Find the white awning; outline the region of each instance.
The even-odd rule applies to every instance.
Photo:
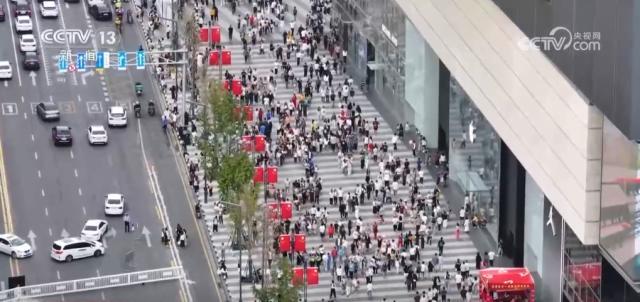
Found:
[[[584,244],[596,244],[598,240],[602,114],[585,99],[543,53],[534,49],[528,49],[521,46],[528,39],[513,22],[490,0],[395,0],[432,48],[526,169]]]

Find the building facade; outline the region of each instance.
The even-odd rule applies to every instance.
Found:
[[[635,117],[640,111],[638,76],[640,71],[640,5],[634,1],[520,0],[335,0],[333,16],[348,54],[350,75],[363,85],[376,104],[400,122],[406,121],[427,138],[428,146],[446,152],[449,159],[450,180],[460,192],[472,198],[477,212],[489,222],[486,231],[494,241],[502,240],[505,253],[514,259],[515,266],[527,266],[535,275],[538,301],[640,301],[640,237],[636,236],[638,211],[640,206],[640,124]]]

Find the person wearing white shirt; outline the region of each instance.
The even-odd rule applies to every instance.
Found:
[[[461,289],[462,283],[462,279],[463,281],[462,275],[458,272],[457,272],[454,277],[456,285],[459,291]]]
[[[495,252],[491,251],[489,251],[488,254],[489,263],[490,267],[493,267],[495,256]]]
[[[392,139],[391,141],[393,145],[393,150],[396,151],[397,151],[397,148],[398,136],[395,132],[393,136],[392,135]]]

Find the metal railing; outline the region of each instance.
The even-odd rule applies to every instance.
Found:
[[[11,301],[18,301],[29,298],[34,298],[89,291],[116,287],[120,287],[171,280],[176,280],[184,277],[182,267],[169,267],[158,269],[134,272],[81,279],[34,285],[13,288],[8,290],[0,291],[0,302]]]

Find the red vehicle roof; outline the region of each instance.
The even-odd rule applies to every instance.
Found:
[[[492,291],[517,291],[531,289],[535,289],[535,284],[532,276],[527,268],[490,268],[486,269],[480,270],[480,285]]]

